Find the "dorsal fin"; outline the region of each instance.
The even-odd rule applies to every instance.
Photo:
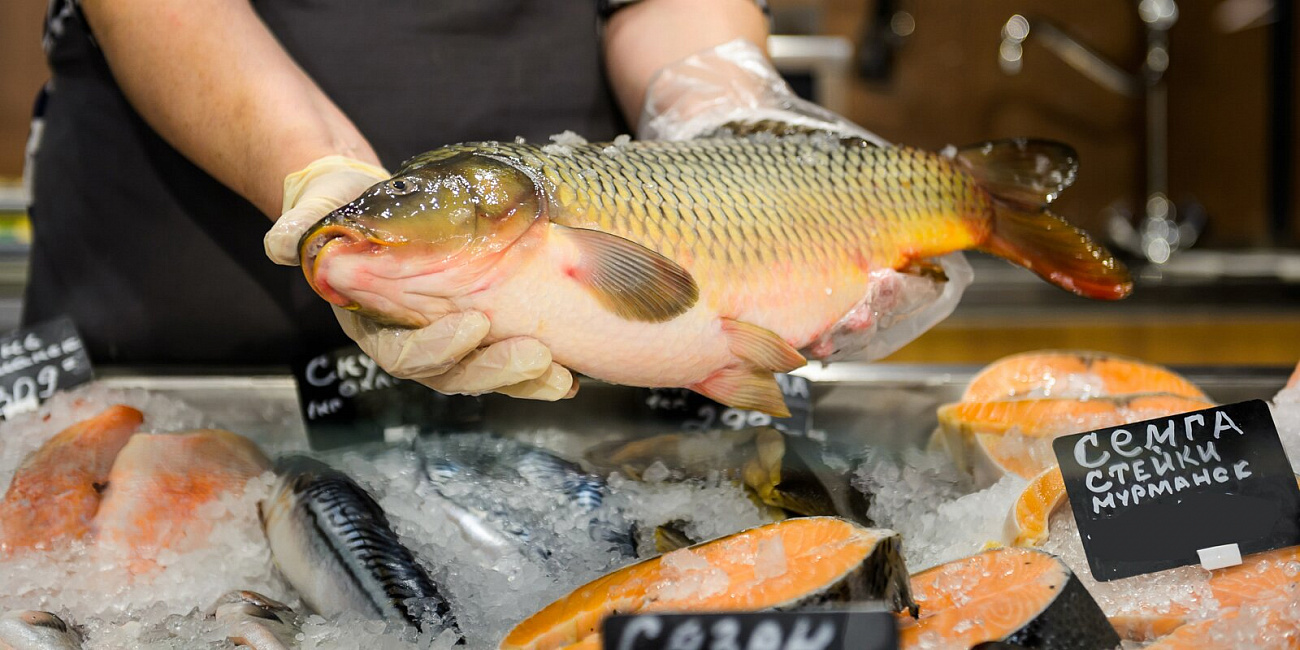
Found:
[[[726,123],[716,129],[706,132],[698,137],[746,137],[763,134],[767,134],[779,137],[800,136],[828,136],[838,139],[842,145],[850,147],[875,147],[875,143],[859,137],[845,135],[828,129],[770,119],[753,121],[735,121]]]
[[[957,158],[988,192],[995,197],[1022,207],[1043,207],[1055,199],[1063,190],[1074,182],[1078,168],[1078,156],[1074,149],[1063,143],[1048,140],[1017,138],[983,143],[962,148],[957,152]]]

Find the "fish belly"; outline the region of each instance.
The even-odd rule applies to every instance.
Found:
[[[634,386],[684,386],[701,381],[735,361],[721,327],[721,316],[704,300],[672,320],[657,323],[626,320],[604,308],[586,288],[562,272],[562,257],[549,250],[544,254],[526,253],[510,273],[483,290],[458,299],[458,308],[483,311],[491,321],[490,342],[523,336],[537,338],[549,347],[554,361],[577,372],[605,381]]]

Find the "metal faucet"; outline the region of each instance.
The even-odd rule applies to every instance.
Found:
[[[1137,4],[1138,13],[1146,28],[1146,57],[1138,73],[1130,73],[1104,58],[1048,20],[1013,15],[1003,26],[998,62],[1006,74],[1017,74],[1021,71],[1024,43],[1031,35],[1081,74],[1107,89],[1125,97],[1143,98],[1146,110],[1146,183],[1144,216],[1137,221],[1121,199],[1106,209],[1108,235],[1115,244],[1156,264],[1166,263],[1175,252],[1193,245],[1204,227],[1205,217],[1203,209],[1192,201],[1180,217],[1178,207],[1168,198],[1167,91],[1164,75],[1169,65],[1168,32],[1178,19],[1178,8],[1175,0],[1140,0]]]

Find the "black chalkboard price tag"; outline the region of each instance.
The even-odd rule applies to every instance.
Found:
[[[1201,552],[1225,547],[1244,555],[1300,544],[1300,490],[1267,406],[1264,401],[1254,400],[1057,438],[1052,442],[1092,573],[1098,580],[1107,581],[1203,562]]]
[[[728,407],[686,388],[644,388],[644,403],[650,417],[668,426],[688,431],[704,431],[720,429],[736,430],[753,427],[769,426],[793,435],[806,435],[812,425],[811,383],[803,377],[780,373],[775,375],[791,415],[786,418],[776,418],[761,412]]]
[[[311,448],[321,450],[377,441],[394,442],[432,431],[457,431],[469,428],[482,420],[481,402],[475,397],[442,395],[414,381],[396,379],[385,372],[356,346],[347,346],[298,360],[293,366],[300,406]]]
[[[602,639],[604,650],[894,650],[898,648],[897,625],[894,615],[884,611],[808,611],[804,612],[753,612],[718,614],[688,614],[684,613],[619,615],[606,618],[603,624]]]
[[[58,391],[93,381],[93,370],[82,341],[72,321],[67,318],[60,318],[15,331],[0,338],[0,417],[8,419],[18,414],[34,410]]]

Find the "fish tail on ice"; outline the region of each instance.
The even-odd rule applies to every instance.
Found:
[[[1077,168],[1077,153],[1065,144],[1043,140],[1014,139],[985,143],[961,149],[956,156],[993,200],[992,232],[980,249],[1028,269],[1061,288],[1089,298],[1112,300],[1124,298],[1132,292],[1132,279],[1124,265],[1082,231],[1048,210],[1047,205],[1073,182]]]
[[[720,370],[690,388],[710,398],[733,407],[760,411],[779,417],[789,417],[789,412],[773,372],[788,372],[804,365],[807,361],[798,351],[776,334],[759,326],[730,319],[722,319],[722,329],[731,351],[737,358],[736,363]]]

